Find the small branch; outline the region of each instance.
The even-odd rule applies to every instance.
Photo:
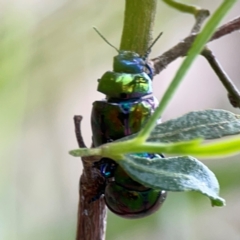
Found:
[[[210,14],[209,10],[203,9],[199,7],[192,5],[184,3],[179,2],[174,0],[164,0],[162,1],[179,11],[191,14],[195,16],[196,21],[191,31],[191,34],[195,34],[199,32],[203,23],[205,20]]]
[[[82,148],[86,148],[86,145],[82,136],[81,131],[81,124],[83,117],[81,116],[74,116],[74,117],[75,133],[79,147]]]
[[[210,14],[210,12],[208,10],[204,9],[200,9],[198,10],[197,10],[195,14],[195,18],[196,20],[194,25],[191,31],[191,34],[195,34],[199,33],[199,32],[201,28],[203,23]]]
[[[182,57],[186,55],[197,35],[190,35],[169,50],[162,54],[161,56],[151,59],[152,62],[155,70],[155,74],[158,74],[168,66],[168,65],[179,57]],[[217,30],[213,36],[210,40],[211,41],[215,40],[221,37],[231,33],[240,29],[240,17],[238,17],[217,29]]]
[[[231,80],[227,74],[223,69],[211,50],[206,47],[202,52],[201,54],[205,57],[216,74],[219,78],[222,83],[226,89],[227,90],[229,99],[231,103],[234,107],[236,107],[240,108],[240,94],[237,88]]]
[[[197,35],[198,34],[192,34],[186,38],[181,42],[169,50],[164,53],[160,56],[151,60],[153,63],[155,74],[159,74],[162,70],[166,68],[166,66],[179,57],[182,57],[186,55]],[[240,93],[234,84],[224,71],[219,63],[211,51],[206,47],[206,50],[203,51],[202,54],[207,60],[215,72],[226,89],[228,93],[228,97],[230,102],[232,106],[240,108]],[[219,28],[217,30],[213,36],[210,40],[211,41],[215,40],[221,37],[231,33],[240,29],[240,17],[239,17],[225,24]],[[197,18],[195,26],[199,26]]]
[[[210,41],[215,40],[221,37],[231,33],[235,31],[240,29],[240,17],[238,17],[234,19],[225,24],[218,28],[218,29],[213,36]]]
[[[191,35],[187,37],[179,43],[167,51],[162,54],[162,55],[152,59],[151,60],[153,63],[154,71],[155,75],[159,74],[162,71],[172,62],[178,58],[181,57],[185,56],[190,48],[197,35]]]
[[[105,240],[106,220],[106,208],[105,203],[103,198],[93,202],[90,201],[98,195],[102,188],[105,182],[103,178],[97,169],[92,167],[92,162],[100,160],[96,157],[82,157],[83,168],[83,172],[80,178],[79,195],[78,215],[76,240]],[[81,132],[80,123],[81,125],[82,117],[80,116],[75,116],[74,119],[76,137],[80,148],[86,147]]]

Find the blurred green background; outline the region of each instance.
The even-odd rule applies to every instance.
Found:
[[[114,46],[119,46],[123,20],[124,0],[90,0],[86,1],[60,0],[0,0],[0,150],[0,240],[67,240],[74,239],[78,198],[78,183],[81,172],[81,160],[68,155],[68,151],[77,147],[72,117],[77,114],[84,115],[83,132],[86,142],[91,145],[90,114],[93,101],[105,97],[96,91],[97,79],[106,71],[112,69],[112,59],[116,52],[111,48],[92,30],[92,26],[96,26]],[[221,185],[221,196],[227,200],[227,206],[223,208],[212,208],[207,198],[195,193],[170,193],[161,210],[150,217],[138,220],[124,220],[109,213],[106,240],[146,239],[185,240],[240,239],[240,165],[239,156],[226,159],[204,161],[216,174]],[[190,111],[211,108],[222,108],[239,114],[238,109],[233,109],[228,102],[225,90],[202,56],[198,58],[162,117],[164,121]],[[177,12],[159,1],[154,31],[154,37],[161,31],[165,33],[154,47],[151,56],[157,56],[178,42],[189,33],[194,21],[192,16]],[[240,36],[238,32],[209,44],[224,67],[239,88]],[[181,62],[180,58],[154,79],[154,94],[160,99]],[[200,0],[191,2],[214,11],[221,1]],[[239,14],[240,3],[239,1],[223,21],[226,22]]]

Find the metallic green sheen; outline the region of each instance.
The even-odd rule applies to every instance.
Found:
[[[119,139],[126,136],[136,133],[140,130],[146,121],[152,114],[154,110],[157,105],[156,99],[151,95],[150,97],[129,102],[112,103],[105,101],[95,101],[93,104],[91,120],[92,130],[94,132],[93,136],[93,140],[94,146],[98,146],[105,143],[110,141]]]
[[[164,201],[166,197],[166,192],[163,191],[161,192],[151,189],[146,190],[141,192],[133,190],[129,190],[121,186],[114,182],[107,184],[105,191],[105,200],[106,204],[111,211],[118,215],[122,217],[129,218],[139,218],[147,216],[158,210]]]
[[[125,73],[121,73],[108,71],[103,75],[101,79],[99,79],[98,91],[104,94],[109,98],[127,99],[132,98],[138,98],[149,94],[152,93],[152,82],[149,76],[144,72],[135,74]]]

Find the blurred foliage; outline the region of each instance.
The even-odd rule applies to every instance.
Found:
[[[106,71],[111,69],[112,58],[116,53],[99,38],[90,27],[95,25],[113,45],[119,46],[124,10],[124,1],[120,0],[113,2],[109,0],[69,1],[56,1],[1,0],[0,43],[0,144],[0,165],[0,239],[8,240],[23,239],[51,239],[57,240],[74,239],[78,196],[78,181],[81,171],[81,162],[68,155],[68,150],[78,147],[74,135],[72,118],[75,113],[84,115],[83,132],[89,145],[91,141],[90,119],[91,105],[94,100],[104,98],[96,91],[97,79]],[[191,193],[187,194],[171,193],[159,212],[147,218],[136,220],[124,220],[109,213],[107,233],[107,240],[138,239],[185,239],[197,240],[202,239],[239,239],[240,219],[236,211],[239,207],[239,177],[240,165],[238,156],[234,158],[205,162],[217,176],[222,187],[221,196],[226,198],[227,206],[221,209],[209,207],[209,202],[199,194]],[[231,108],[225,96],[225,91],[205,61],[199,57],[164,115],[164,120],[181,115],[191,110],[198,110],[208,108],[222,108],[238,113],[240,112]],[[188,34],[193,22],[192,16],[181,14],[159,2],[155,30],[156,34],[164,30],[164,35],[154,48],[152,55],[158,55]],[[240,88],[237,80],[240,74],[238,65],[240,53],[239,44],[239,34],[233,34],[211,45],[228,73]],[[171,79],[179,64],[178,60],[154,80],[156,96],[160,97]],[[202,1],[191,1],[213,11],[221,1]],[[227,18],[229,20],[237,15],[240,4],[238,3]]]
[[[0,32],[0,107],[1,111],[0,118],[0,139],[1,145],[0,156],[1,160],[0,165],[0,213],[0,227],[1,225],[0,236],[1,239],[15,239],[16,236],[14,231],[9,231],[15,218],[15,212],[14,208],[15,204],[14,178],[15,168],[15,162],[9,159],[9,152],[15,151],[12,149],[14,143],[16,143],[16,139],[19,135],[19,130],[24,114],[26,103],[27,80],[25,79],[27,70],[27,66],[29,58],[29,47],[30,41],[26,22],[18,22],[14,16],[9,12],[3,15],[1,19]]]

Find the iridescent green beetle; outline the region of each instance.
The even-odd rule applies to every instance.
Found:
[[[128,73],[123,73],[108,71],[102,77],[99,81],[98,87],[98,91],[105,94],[108,98],[124,99],[141,98],[141,97],[149,94],[152,93],[152,86],[151,82],[152,82],[150,78],[145,72],[132,74]]]
[[[93,135],[93,143],[96,147],[105,143],[119,139],[137,132],[142,128],[147,120],[153,113],[158,103],[154,96],[152,96],[152,84],[153,70],[147,62],[146,57],[142,57],[135,53],[128,51],[121,51],[117,50],[119,54],[114,58],[113,71],[106,72],[99,80],[98,91],[106,95],[106,99],[101,101],[95,101],[93,104],[91,123]],[[146,216],[156,211],[162,204],[166,197],[166,192],[152,189],[144,186],[131,178],[114,160],[104,158],[96,164],[102,175],[106,180],[106,185],[103,193],[106,204],[111,211],[120,216],[128,218],[138,218]],[[150,159],[154,156],[146,153],[145,155]],[[156,158],[158,155],[154,155]]]

